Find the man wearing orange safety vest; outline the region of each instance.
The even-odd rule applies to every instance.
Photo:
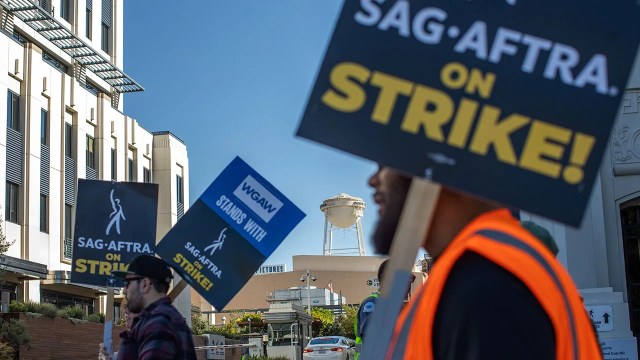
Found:
[[[435,260],[427,283],[404,309],[399,318],[385,359],[602,359],[601,351],[591,322],[584,308],[577,289],[567,272],[548,249],[516,220],[507,208],[443,187],[438,198],[428,233],[422,245]],[[375,190],[374,199],[379,206],[379,219],[373,238],[376,250],[383,254],[388,254],[411,181],[410,177],[389,168],[381,167],[368,181]]]

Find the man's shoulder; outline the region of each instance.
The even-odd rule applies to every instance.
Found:
[[[374,311],[377,299],[377,294],[372,294],[366,298],[362,301],[359,308],[360,312],[365,313],[369,313]]]
[[[141,330],[149,331],[153,331],[157,329],[174,329],[184,324],[186,327],[186,322],[182,316],[174,306],[169,302],[164,302],[158,304],[146,314],[143,317],[141,325]]]

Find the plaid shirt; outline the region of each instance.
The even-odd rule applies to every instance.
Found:
[[[122,338],[117,360],[134,360],[167,359],[196,360],[195,348],[191,332],[185,320],[181,315],[172,305],[169,297],[163,297],[145,308],[134,321],[131,332],[126,331],[119,335]]]

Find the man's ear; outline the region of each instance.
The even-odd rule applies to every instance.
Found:
[[[145,278],[141,280],[141,287],[140,289],[142,293],[148,293],[153,285],[152,286],[151,281],[149,278]]]

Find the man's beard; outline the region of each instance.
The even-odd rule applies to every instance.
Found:
[[[380,216],[372,237],[374,246],[377,253],[383,255],[388,255],[390,251],[391,246],[402,212],[411,182],[411,177],[401,176],[394,180],[390,187],[393,191],[385,196],[384,213]]]
[[[127,298],[127,307],[131,313],[139,313],[144,309],[144,305],[141,298],[139,294],[136,294],[130,298]]]

